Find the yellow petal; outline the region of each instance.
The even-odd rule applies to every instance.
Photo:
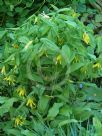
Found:
[[[83,35],[83,41],[87,44],[89,44],[90,40],[89,35],[85,32]]]
[[[100,63],[97,63],[93,65],[93,68],[101,68],[102,67]]]
[[[6,70],[4,65],[1,70],[1,72],[4,76],[6,74]]]
[[[62,56],[60,55],[59,54],[56,58],[56,64],[59,64],[57,63],[61,64],[62,62]]]

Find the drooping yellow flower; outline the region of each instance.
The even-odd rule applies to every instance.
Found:
[[[87,68],[85,67],[83,67],[79,70],[83,73],[86,74],[87,72]]]
[[[12,46],[16,49],[18,49],[20,47],[16,44],[15,44]]]
[[[102,68],[101,64],[99,63],[97,63],[93,65],[93,68],[98,68],[98,69]]]
[[[8,76],[3,79],[6,81],[8,81],[9,85],[12,84],[16,83],[15,82],[14,77],[12,76]]]
[[[62,62],[62,56],[60,55],[59,54],[56,58],[56,64],[61,64]]]
[[[80,58],[77,56],[75,56],[73,62],[77,62],[76,63],[80,61]]]
[[[44,56],[48,57],[48,54],[46,50],[45,50],[43,54]]]
[[[73,10],[72,17],[77,17],[77,13],[74,11]]]
[[[60,37],[58,37],[57,42],[58,40],[58,45],[62,45],[64,43],[64,39]]]
[[[31,108],[31,109],[36,108],[36,104],[33,99],[34,98],[28,98],[26,105],[27,106]]]
[[[4,75],[6,75],[6,70],[4,65],[1,70],[1,73]]]
[[[83,37],[83,41],[87,44],[89,44],[90,40],[89,35],[85,32],[84,31]]]
[[[25,87],[21,86],[20,85],[17,89],[17,91],[18,95],[22,97],[26,96],[26,91]]]
[[[14,124],[15,127],[20,126],[22,126],[23,125],[25,120],[22,116],[19,116],[15,118],[15,126]]]

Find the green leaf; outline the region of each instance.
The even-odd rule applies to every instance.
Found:
[[[71,52],[69,47],[66,45],[63,46],[61,51],[65,61],[67,62],[65,63],[69,63],[70,61]]]
[[[0,95],[0,104],[6,103],[4,102],[8,100],[8,98],[6,97],[1,97]]]
[[[76,28],[77,26],[77,24],[73,21],[68,20],[67,22],[66,20],[66,24],[68,24],[68,25],[73,27]]]
[[[96,14],[95,18],[95,22],[102,22],[102,14]]]
[[[102,36],[98,36],[96,39],[97,45],[97,53],[102,53]]]
[[[60,114],[64,116],[68,116],[69,117],[71,113],[72,115],[72,108],[70,106],[66,105],[64,106],[60,109],[59,115]]]
[[[102,100],[102,88],[92,87],[88,88],[87,87],[84,91],[85,95],[87,100],[93,100],[97,102],[101,102]]]
[[[50,40],[46,38],[42,38],[39,40],[42,40],[40,41],[44,43],[47,48],[48,46],[48,49],[55,51],[59,51],[59,49],[55,43]]]
[[[22,36],[18,38],[18,41],[22,43],[26,44],[30,41],[28,37],[26,36]]]
[[[36,81],[40,83],[43,83],[43,79],[40,77],[41,76],[36,73],[32,73],[30,72],[28,73],[27,74],[28,79],[33,80],[31,81]]]
[[[15,8],[15,10],[17,13],[21,13],[23,10],[23,8],[22,7],[19,7]]]
[[[68,12],[72,9],[70,8],[63,8],[61,9],[60,9],[56,12],[60,13],[61,12],[65,12],[70,13]]]
[[[14,53],[12,54],[3,62],[7,63],[8,61],[15,60],[15,54],[17,53]]]
[[[74,119],[68,119],[70,120],[65,120],[60,122],[58,126],[61,127],[67,124],[73,123],[77,123],[78,121]]]
[[[88,55],[91,59],[95,61],[96,60],[96,56],[92,54],[88,53]]]
[[[85,0],[80,0],[81,3],[85,4]]]
[[[9,112],[10,110],[10,109],[15,101],[17,101],[17,99],[15,98],[11,98],[6,101],[5,102],[1,107],[0,105],[0,116],[3,116],[3,114]]]
[[[35,134],[29,130],[21,130],[21,134],[23,134],[23,136],[37,136],[35,132]]]
[[[98,129],[102,128],[102,124],[98,118],[94,117],[93,120],[93,125],[94,125],[96,129]]]
[[[54,105],[50,108],[48,113],[47,118],[52,120],[59,114],[59,110],[63,105],[63,103],[54,103]]]
[[[39,112],[43,114],[44,116],[46,114],[48,109],[50,100],[51,98],[47,96],[41,96],[39,102],[38,103],[38,107],[37,107]]]
[[[88,107],[82,106],[84,107],[77,105],[74,107],[73,105],[73,112],[75,119],[79,120],[80,121],[84,121],[88,119],[90,117],[92,113],[91,114],[91,109]]]
[[[97,136],[101,136],[102,134],[102,124],[100,120],[96,117],[94,117],[93,120],[93,124],[95,128],[97,135]]]
[[[41,35],[42,36],[46,35],[46,33],[47,35],[50,29],[50,27],[45,24],[45,25],[42,26],[39,30],[39,31]]]
[[[0,41],[6,33],[8,31],[0,31]]]
[[[0,6],[4,5],[3,4],[3,1],[1,0],[0,1]]]
[[[69,73],[71,73],[79,69],[86,64],[79,62],[81,63],[76,63],[72,64],[69,68]]]
[[[8,135],[12,135],[19,136],[17,135],[22,136],[20,130],[14,129],[8,129],[8,128],[5,130]]]
[[[55,5],[51,4],[50,4],[53,9],[57,11],[58,11],[58,9]]]

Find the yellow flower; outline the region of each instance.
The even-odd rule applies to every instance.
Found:
[[[93,68],[98,68],[98,69],[102,67],[100,63],[97,63],[93,65]]]
[[[21,86],[20,85],[17,89],[17,91],[18,95],[22,97],[26,96],[26,92],[25,87]]]
[[[15,127],[20,126],[22,126],[23,125],[25,120],[22,116],[19,116],[15,118],[15,126],[14,124]]]
[[[61,64],[62,62],[62,56],[60,55],[59,54],[56,58],[56,64],[59,64],[57,63]]]
[[[48,57],[48,54],[46,50],[45,50],[43,54],[44,55],[47,57]]]
[[[36,108],[36,104],[33,100],[33,98],[28,98],[26,105],[27,107],[28,105],[31,109]]]
[[[8,81],[9,85],[12,84],[14,84],[15,80],[14,80],[13,76],[7,76],[9,77],[5,77],[4,80],[7,81]]]
[[[3,66],[1,70],[1,72],[3,75],[7,75],[6,74],[5,66]]]
[[[74,11],[73,10],[72,17],[77,17],[77,13]]]
[[[58,44],[61,45],[64,43],[64,39],[59,37],[58,38]]]
[[[83,41],[87,44],[89,44],[90,40],[89,35],[85,32],[84,31],[83,37]]]
[[[17,49],[20,47],[16,44],[12,46],[16,49]]]
[[[80,60],[78,56],[75,56],[73,62],[79,62]]]
[[[86,74],[87,72],[87,68],[85,67],[83,67],[80,69],[82,73]]]

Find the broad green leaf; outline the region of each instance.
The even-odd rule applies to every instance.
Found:
[[[78,70],[79,69],[86,64],[82,63],[75,63],[70,66],[69,67],[69,73],[71,73]]]
[[[48,113],[47,118],[53,120],[59,113],[60,108],[63,106],[63,103],[54,103],[52,107],[50,108]]]
[[[29,79],[33,81],[40,82],[38,83],[43,83],[43,78],[42,80],[41,76],[36,73],[31,73],[33,72],[29,71],[27,73],[28,80]]]
[[[50,4],[53,9],[57,11],[58,11],[58,9],[55,5],[51,4]]]
[[[61,9],[60,9],[57,11],[58,13],[63,12],[67,12],[67,13],[72,9],[70,8],[63,8]]]
[[[11,98],[7,100],[7,102],[6,100],[4,104],[0,106],[0,116],[3,116],[3,114],[9,112],[10,110],[10,109],[15,101],[17,101],[17,99],[15,98]]]
[[[102,14],[97,14],[95,17],[95,22],[102,22]]]
[[[68,24],[68,26],[71,26],[75,28],[77,27],[77,24],[74,22],[69,20],[65,22],[67,23],[65,24]]]
[[[43,36],[47,34],[48,34],[48,32],[50,29],[50,27],[45,24],[45,25],[42,26],[39,31],[40,31],[41,36]]]
[[[98,118],[94,117],[93,120],[93,124],[97,130],[101,128],[102,130],[102,124]]]
[[[17,135],[22,136],[23,136],[20,131],[20,130],[9,128],[11,129],[7,129],[5,130],[8,135],[12,135],[19,136]]]
[[[85,0],[80,0],[81,3],[85,4]]]
[[[8,99],[8,97],[4,97],[0,96],[0,104],[1,104],[5,103]]]
[[[70,61],[71,52],[69,47],[66,45],[63,46],[61,51],[65,61],[67,62],[65,63],[69,63]]]
[[[3,1],[1,0],[0,1],[0,6],[4,5],[3,4]]]
[[[98,36],[96,39],[97,45],[97,53],[101,53],[102,51],[102,36]]]
[[[38,107],[37,107],[39,112],[43,114],[44,116],[46,114],[49,106],[49,102],[51,98],[47,96],[41,96],[39,102],[38,103]]]
[[[95,61],[96,60],[96,56],[92,54],[88,53],[88,55],[91,59]]]
[[[102,100],[102,89],[101,88],[93,87],[88,87],[90,88],[86,88],[84,91],[85,95],[87,100],[93,100],[99,102],[101,102]]]
[[[21,132],[22,136],[37,136],[36,132],[35,135],[33,131],[32,133],[30,130],[21,130]]]
[[[100,120],[96,117],[94,117],[93,120],[93,124],[95,128],[96,132],[96,136],[101,136],[102,134],[102,124]]]
[[[6,33],[8,31],[0,31],[0,41]]]
[[[19,42],[26,44],[30,41],[28,37],[24,36],[20,36],[22,37],[19,37],[18,41],[19,39]]]
[[[40,38],[41,42],[43,42],[48,49],[55,51],[59,51],[59,49],[55,43],[50,40],[46,38],[41,38],[41,40]]]
[[[14,53],[12,54],[3,62],[7,63],[7,62],[12,60],[13,62],[15,59],[15,54],[17,53]]]
[[[69,117],[71,113],[72,115],[72,108],[70,106],[66,105],[64,106],[60,109],[59,115],[60,114],[64,116],[68,116]]]
[[[68,119],[70,120],[65,120],[59,123],[59,127],[61,127],[67,124],[73,123],[77,123],[78,121],[74,119]]]
[[[81,107],[78,105],[75,106],[77,107],[73,107],[73,113],[76,120],[83,121],[87,120],[91,115],[92,113],[91,114],[91,109],[87,107],[83,107],[85,106]]]

